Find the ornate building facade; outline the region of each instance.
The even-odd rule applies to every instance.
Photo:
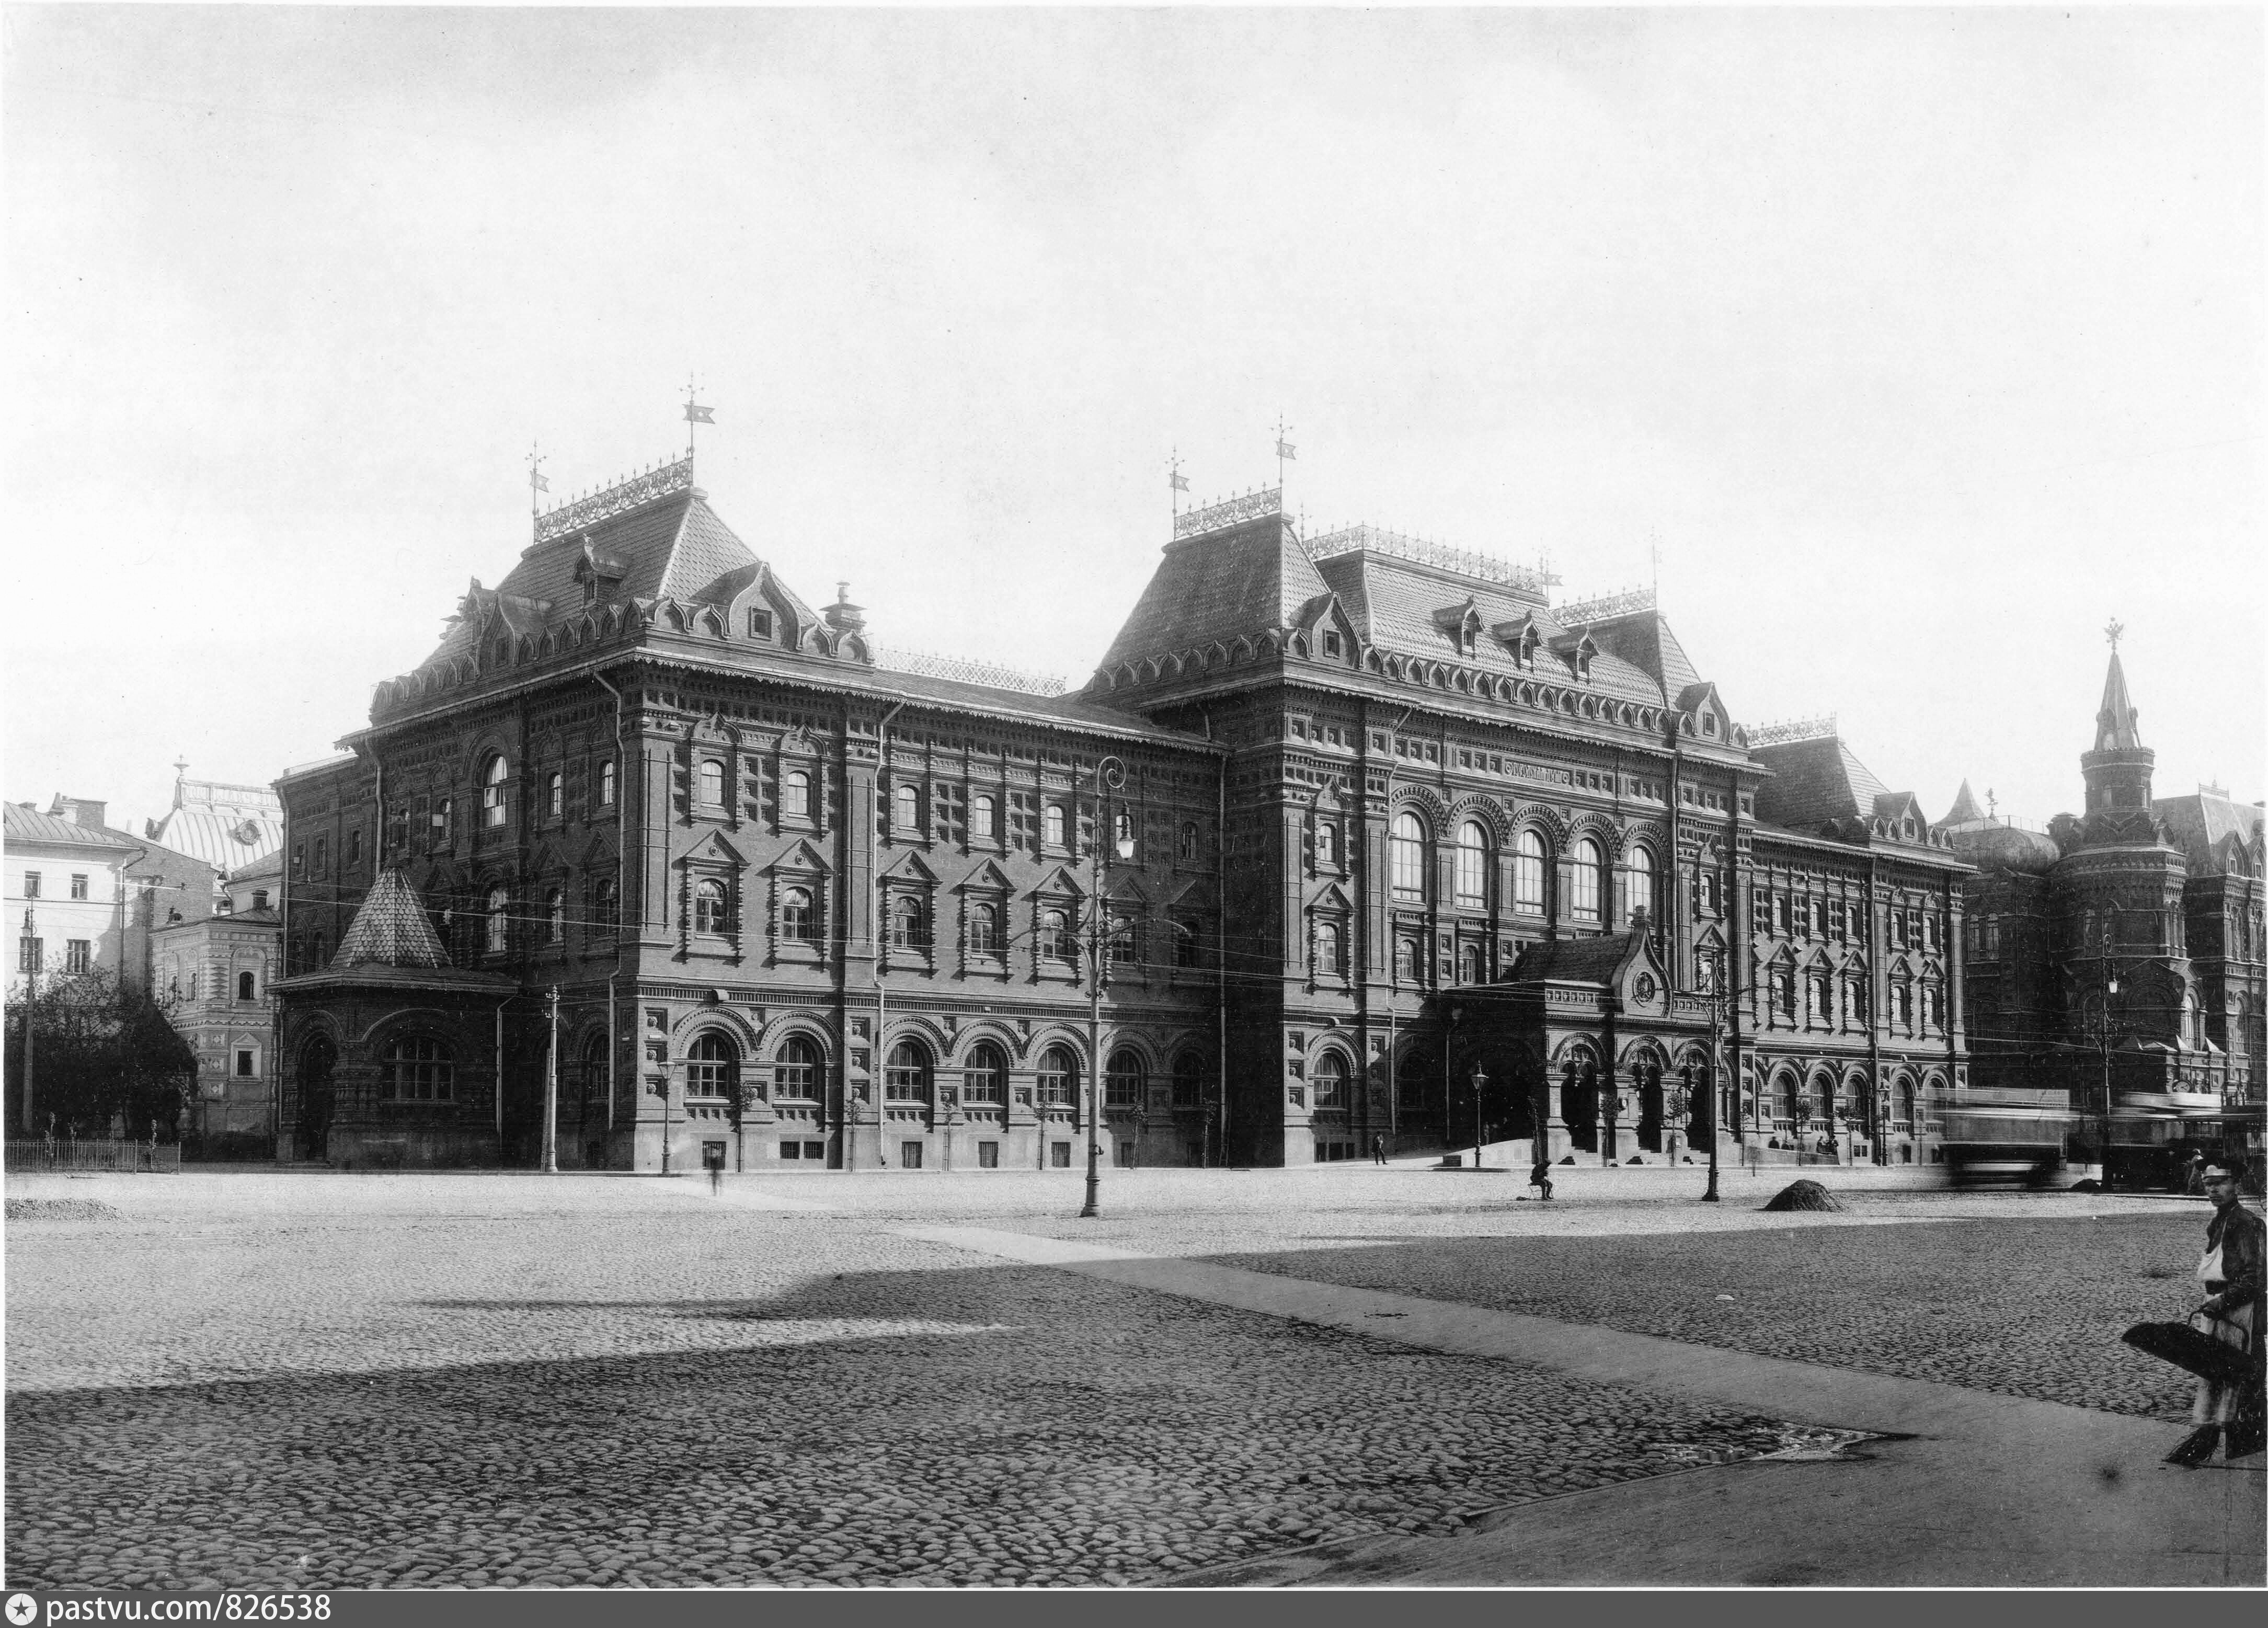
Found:
[[[2262,804],[2238,805],[2219,786],[2170,799],[2154,796],[2154,753],[2142,742],[2138,714],[2114,644],[2091,748],[2080,755],[2085,812],[2058,814],[2043,833],[1978,810],[1966,784],[1944,823],[1958,851],[1978,867],[1969,919],[1968,976],[1975,1019],[1978,1086],[2049,1093],[2075,1116],[2077,1152],[2099,1160],[2105,1133],[2124,1163],[2147,1164],[2154,1151],[2257,1139],[2268,1077],[2262,1015],[2268,1010]]]
[[[502,585],[470,586],[436,652],[379,690],[344,757],[285,775],[282,1135],[286,1152],[364,1163],[531,1161],[548,1141],[563,1161],[621,1168],[1058,1168],[1082,1158],[1081,1103],[1098,1083],[1108,1156],[1118,1163],[1307,1163],[1367,1147],[1542,1135],[1552,1158],[1674,1160],[1715,1121],[1728,1158],[1927,1161],[1942,1104],[1967,1086],[1960,962],[1964,865],[1904,793],[1889,792],[1826,727],[1750,737],[1645,598],[1553,608],[1534,575],[1367,528],[1303,540],[1271,491],[1181,516],[1152,580],[1089,683],[1076,695],[876,650],[847,594],[814,611],[711,512],[687,460],[549,514]]]

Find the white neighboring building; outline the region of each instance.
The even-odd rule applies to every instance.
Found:
[[[0,803],[4,821],[4,897],[8,919],[15,929],[16,946],[9,988],[18,991],[30,975],[76,974],[100,970],[136,971],[127,965],[129,884],[126,868],[143,857],[140,847],[101,827],[101,805],[89,805],[94,814],[90,822],[39,811],[32,803]]]

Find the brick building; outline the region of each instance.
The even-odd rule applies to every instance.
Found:
[[[1929,1158],[1937,1105],[1966,1085],[1959,963],[1962,864],[1905,794],[1888,792],[1823,728],[1751,739],[1646,599],[1553,608],[1533,575],[1368,528],[1302,540],[1270,492],[1181,516],[1151,585],[1079,694],[877,650],[848,594],[815,611],[723,525],[684,461],[552,512],[497,589],[473,583],[434,654],[379,690],[345,756],[280,778],[285,816],[283,1142],[289,1152],[383,1163],[534,1160],[554,1077],[561,1162],[611,1166],[1049,1168],[1081,1157],[1080,1102],[1099,1061],[1107,1156],[1122,1162],[1304,1162],[1395,1145],[1543,1132],[1555,1157],[1675,1159],[1705,1121],[1700,1101],[1721,1081],[1725,1145],[1771,1160]],[[1098,1037],[1090,1041],[1091,947],[1102,964]]]

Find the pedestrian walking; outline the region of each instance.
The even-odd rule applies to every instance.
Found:
[[[2191,1417],[2195,1429],[2168,1456],[2167,1462],[2191,1467],[2210,1458],[2218,1446],[2225,1459],[2244,1456],[2262,1449],[2264,1392],[2268,1381],[2259,1328],[2264,1264],[2264,1221],[2239,1202],[2239,1165],[2233,1159],[2207,1160],[2200,1173],[2205,1191],[2214,1207],[2197,1276],[2205,1295],[2185,1324],[2143,1324],[2127,1331],[2125,1340],[2198,1376]]]
[[[1383,1136],[1374,1134],[1372,1144],[1372,1152],[1374,1162],[1380,1166],[1385,1166],[1388,1162]]]

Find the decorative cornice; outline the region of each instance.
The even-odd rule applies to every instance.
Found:
[[[1174,534],[1176,541],[1223,529],[1253,519],[1282,513],[1282,488],[1254,491],[1175,516]]]
[[[615,484],[538,516],[535,521],[535,540],[541,543],[580,530],[607,518],[674,493],[693,490],[695,464],[689,457],[625,478]]]

